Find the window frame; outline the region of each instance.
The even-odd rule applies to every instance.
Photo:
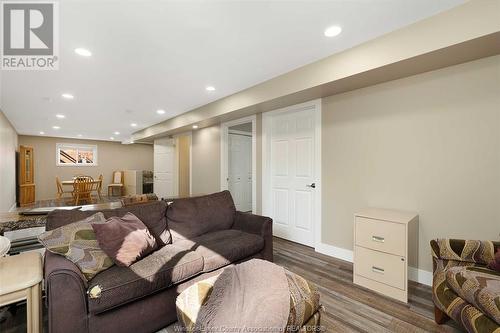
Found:
[[[96,145],[79,144],[65,143],[56,143],[56,166],[60,166],[65,167],[69,166],[72,167],[89,167],[98,166],[98,146]],[[94,159],[93,163],[78,163],[78,161],[75,163],[60,163],[60,150],[65,148],[69,148],[77,150],[77,157],[79,149],[84,149],[88,150],[91,149],[93,153]]]

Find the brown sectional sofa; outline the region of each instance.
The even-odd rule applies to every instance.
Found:
[[[217,273],[227,265],[255,258],[260,258],[272,261],[272,219],[236,211],[231,197],[228,191],[205,196],[173,200],[168,205],[166,201],[158,201],[142,205],[102,211],[106,217],[123,215],[129,211],[141,219],[162,246],[157,251],[128,267],[113,266],[87,281],[75,265],[64,257],[47,251],[45,258],[44,272],[48,305],[49,332],[154,332],[176,321],[175,299],[180,292],[194,283]],[[95,211],[64,211],[50,212],[47,223],[47,231],[77,221],[95,213]]]

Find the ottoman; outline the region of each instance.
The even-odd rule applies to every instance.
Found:
[[[302,277],[289,271],[284,270],[289,291],[289,312],[287,325],[282,329],[287,332],[315,332],[321,330],[320,323],[320,313],[321,307],[319,294],[316,288],[310,283]],[[195,327],[198,319],[198,315],[203,305],[206,304],[212,295],[213,287],[219,276],[215,276],[198,282],[184,290],[178,297],[176,301],[176,307],[179,324],[188,332],[196,332],[200,327]],[[238,316],[236,309],[233,316]],[[265,288],[273,288],[273,286],[265,286]]]

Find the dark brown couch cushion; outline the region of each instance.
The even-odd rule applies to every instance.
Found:
[[[251,234],[238,230],[230,229],[208,233],[191,240],[180,240],[175,243],[176,246],[191,250],[202,256],[204,261],[203,271],[208,272],[241,260],[251,256],[261,251],[264,247],[264,239],[260,236],[255,234]]]
[[[94,314],[97,314],[144,297],[149,295],[185,280],[201,272],[203,268],[203,257],[199,254],[170,244],[165,246],[147,257],[135,263],[128,267],[115,266],[99,274],[89,282],[89,311]]]
[[[209,232],[221,230],[226,230],[232,227],[236,210],[231,195],[229,191],[225,191],[203,196],[190,198],[178,199],[173,200],[167,211],[167,217],[168,225],[174,241],[184,239],[191,239]]]
[[[104,223],[95,223],[91,224],[96,236],[99,246],[113,261],[116,265],[127,267],[148,255],[158,247],[155,239],[142,221],[133,214],[129,212],[122,217],[112,216]]]
[[[154,202],[138,205],[113,209],[90,211],[68,210],[56,210],[48,214],[46,228],[48,231],[70,223],[76,222],[94,214],[99,211],[103,212],[105,218],[109,218],[113,216],[123,217],[127,212],[130,212],[139,218],[148,228],[153,235],[160,246],[171,243],[171,236],[168,230],[166,217],[167,203],[163,201],[154,201]]]

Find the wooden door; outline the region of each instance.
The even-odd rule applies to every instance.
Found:
[[[26,205],[35,202],[35,193],[34,170],[34,151],[32,147],[20,146],[19,153],[19,159],[20,157],[19,166],[19,201],[20,205]]]

